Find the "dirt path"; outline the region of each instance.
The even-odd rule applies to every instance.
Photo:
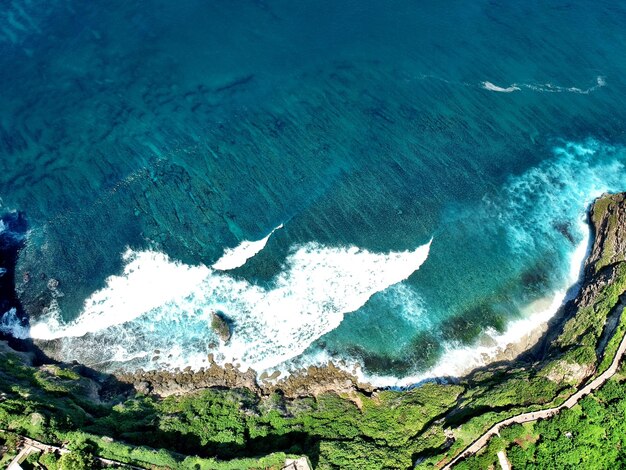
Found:
[[[584,397],[602,385],[617,372],[621,358],[626,350],[626,334],[621,342],[613,360],[609,368],[604,372],[581,389],[568,398],[564,403],[559,406],[538,411],[525,413],[508,418],[494,425],[457,456],[442,468],[442,470],[449,470],[461,460],[466,458],[482,449],[493,436],[498,435],[501,428],[515,424],[519,424],[536,420],[549,418],[566,408],[571,408],[575,405]]]

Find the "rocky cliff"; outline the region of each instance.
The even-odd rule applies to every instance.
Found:
[[[268,377],[263,373],[259,378],[255,370],[240,371],[231,364],[219,365],[214,362],[212,356],[209,356],[210,366],[194,372],[190,369],[170,371],[139,371],[131,373],[119,373],[115,375],[121,382],[132,384],[137,391],[144,394],[153,393],[161,396],[178,395],[194,391],[213,387],[230,388],[246,388],[260,395],[268,395],[275,391],[280,391],[286,398],[293,398],[311,396],[316,396],[329,392],[350,394],[357,391],[368,393],[375,389],[371,385],[360,383],[356,377],[330,363],[325,366],[318,367],[312,366],[304,370],[296,372],[280,380],[276,376]]]
[[[576,296],[566,304],[553,321],[551,327],[541,344],[542,356],[547,363],[547,377],[554,381],[565,382],[577,385],[596,372],[602,361],[610,341],[622,323],[623,302],[626,289],[626,193],[604,195],[596,200],[589,210],[589,221],[592,233],[592,243],[585,263],[579,290]]]
[[[617,308],[620,304],[619,298],[624,292],[623,280],[626,269],[626,193],[611,195],[605,195],[595,201],[590,210],[589,219],[591,226],[593,241],[584,269],[580,290],[575,298],[564,307],[564,316],[566,321],[553,347],[565,348],[574,345],[584,336],[589,341],[597,336],[596,331],[601,329],[611,315],[621,311]],[[592,333],[591,338],[587,333]]]
[[[591,279],[593,275],[597,274],[604,269],[613,267],[626,260],[626,192],[612,195],[604,195],[595,202],[590,211],[590,216],[594,237],[593,245],[585,267],[585,280]]]

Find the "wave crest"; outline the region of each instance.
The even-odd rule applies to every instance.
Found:
[[[212,266],[213,269],[222,271],[231,270],[242,266],[251,258],[260,252],[265,246],[275,231],[283,228],[283,224],[281,224],[273,229],[267,236],[260,240],[256,241],[243,241],[236,247],[226,249],[221,257]]]

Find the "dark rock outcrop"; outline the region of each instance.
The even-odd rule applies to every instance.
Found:
[[[589,258],[587,260],[585,270],[587,276],[597,273],[604,268],[626,260],[626,192],[612,195],[604,195],[595,202],[590,211],[590,218],[594,233],[594,241]]]
[[[173,371],[145,371],[141,370],[130,373],[123,372],[116,374],[117,378],[122,381],[133,385],[137,391],[145,394],[152,393],[163,396],[182,394],[197,390],[215,387],[240,388],[247,388],[258,394],[261,390],[256,381],[256,372],[250,369],[244,372],[240,371],[231,364],[220,366],[214,362],[211,354],[209,358],[210,366],[193,372],[189,367],[182,371],[177,369]]]
[[[153,393],[161,396],[178,395],[212,387],[233,388],[246,388],[259,395],[268,395],[279,390],[287,398],[314,396],[330,392],[341,394],[350,394],[357,390],[368,393],[374,391],[374,387],[368,384],[359,383],[356,377],[330,363],[325,366],[312,366],[303,371],[298,371],[279,381],[269,380],[264,374],[259,380],[254,370],[241,371],[231,364],[219,365],[215,363],[213,357],[209,355],[210,366],[196,371],[190,369],[169,371],[144,371],[140,370],[132,373],[122,372],[117,373],[116,377],[124,383],[132,384],[137,391],[144,394]]]
[[[565,309],[573,315],[579,308],[583,308],[593,304],[600,290],[613,281],[616,273],[616,267],[626,259],[626,192],[612,195],[605,195],[595,201],[590,210],[589,219],[591,225],[593,241],[588,258],[585,263],[580,293],[576,297]]]
[[[227,344],[230,339],[232,334],[232,329],[230,324],[228,320],[224,315],[219,312],[212,312],[211,328],[212,328],[223,342]]]

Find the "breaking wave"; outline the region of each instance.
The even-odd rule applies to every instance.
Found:
[[[494,84],[488,81],[486,81],[482,84],[484,89],[491,91],[499,92],[508,93],[521,90],[520,89],[520,88],[514,84],[508,87],[501,87]]]
[[[315,340],[338,326],[346,313],[358,310],[373,295],[407,278],[426,261],[431,242],[412,251],[375,253],[356,247],[329,248],[313,242],[294,247],[286,259],[281,272],[266,286],[257,285],[204,266],[189,266],[169,259],[165,254],[153,251],[125,252],[126,265],[122,274],[108,278],[106,287],[87,298],[83,312],[73,322],[63,322],[58,311],[52,311],[32,324],[31,336],[36,339],[59,339],[59,355],[65,360],[80,359],[84,364],[111,367],[173,368],[190,366],[196,369],[206,364],[209,353],[213,353],[218,362],[232,362],[244,368],[267,369],[299,355]],[[232,338],[225,344],[210,327],[214,312],[219,312],[232,326]]]
[[[358,368],[357,375],[363,381],[374,383],[379,386],[404,387],[437,377],[459,377],[474,369],[500,359],[509,359],[535,343],[546,329],[548,322],[568,299],[568,292],[576,292],[570,288],[577,284],[589,247],[590,235],[588,226],[581,220],[578,228],[584,236],[570,256],[567,282],[563,288],[544,298],[538,299],[521,310],[522,317],[511,322],[502,334],[490,327],[473,345],[464,345],[456,343],[446,343],[441,358],[432,368],[408,377],[399,378],[391,376],[382,376],[370,375]],[[507,351],[511,351],[507,356]]]
[[[355,247],[327,247],[313,242],[293,247],[284,262],[280,273],[267,284],[255,284],[225,271],[235,265],[240,266],[262,249],[273,232],[258,242],[244,242],[238,247],[225,253],[229,263],[192,266],[175,261],[157,251],[127,251],[124,255],[125,267],[122,273],[107,279],[106,287],[94,293],[86,301],[82,312],[75,321],[64,322],[58,311],[52,310],[32,324],[31,336],[36,339],[58,341],[56,351],[63,360],[79,359],[85,364],[107,369],[140,367],[148,369],[199,368],[208,364],[208,354],[213,354],[218,363],[232,362],[242,368],[289,371],[296,367],[341,360],[324,350],[305,351],[316,340],[339,326],[346,313],[359,310],[375,293],[385,291],[385,299],[402,311],[408,293],[400,283],[417,270],[428,258],[430,243],[405,252],[374,253]],[[626,154],[621,147],[614,147],[591,139],[581,143],[565,142],[554,149],[554,157],[519,175],[512,177],[500,191],[483,199],[478,207],[467,207],[468,216],[486,230],[505,228],[503,240],[522,264],[549,247],[562,253],[563,265],[555,267],[557,281],[553,292],[520,309],[518,319],[511,321],[503,333],[488,328],[475,343],[470,345],[441,340],[442,353],[438,362],[428,370],[418,370],[403,377],[373,375],[359,368],[353,369],[356,358],[345,358],[344,368],[379,386],[404,386],[437,376],[456,376],[493,360],[509,347],[532,334],[552,317],[562,304],[568,291],[577,281],[589,239],[585,216],[587,206],[602,193],[626,190],[623,177]],[[409,328],[416,330],[437,330],[437,320],[428,314],[428,305],[416,295],[410,311],[420,315],[402,315],[414,321]],[[216,311],[230,326],[233,336],[225,343],[210,327]],[[6,316],[1,327],[4,331],[21,326]]]
[[[31,327],[31,337],[38,339],[50,340],[65,337],[78,337],[93,333],[134,320],[150,311],[175,300],[189,295],[210,273],[210,269],[204,266],[188,266],[181,263],[173,262],[163,253],[152,251],[143,251],[137,252],[128,249],[123,255],[125,266],[122,275],[110,276],[106,281],[106,287],[92,294],[85,302],[82,312],[76,320],[66,323],[61,318],[60,311],[53,309],[38,319]]]
[[[437,362],[426,370],[418,370],[403,376],[374,373],[362,368],[356,357],[331,355],[326,350],[318,349],[280,366],[281,376],[295,370],[332,361],[361,380],[378,386],[405,387],[437,377],[457,377],[500,358],[510,358],[533,344],[566,300],[568,293],[575,293],[582,267],[588,253],[590,233],[586,218],[586,210],[593,200],[605,193],[626,190],[626,181],[623,177],[626,163],[626,150],[612,146],[590,139],[582,143],[566,142],[554,149],[554,157],[512,179],[494,196],[484,198],[479,207],[466,207],[460,218],[473,220],[485,230],[505,228],[503,242],[510,247],[512,253],[522,264],[547,249],[563,252],[563,265],[553,267],[556,284],[553,291],[520,307],[516,319],[513,311],[504,332],[488,327],[472,345],[441,338],[441,353]],[[422,301],[415,304],[415,293],[410,290],[393,288],[400,305],[414,305],[410,310],[419,314],[404,315],[415,320],[415,331],[428,331],[437,333],[437,319]]]
[[[25,339],[29,337],[29,331],[27,326],[25,326],[18,316],[15,308],[12,308],[7,312],[0,316],[0,332],[7,334],[10,334],[14,337],[20,339]]]
[[[280,225],[273,229],[267,236],[260,240],[256,241],[244,241],[234,248],[230,248],[225,250],[221,258],[212,265],[213,269],[222,271],[235,269],[244,265],[247,261],[249,259],[253,257],[263,249],[275,231],[284,227],[282,223]]]

